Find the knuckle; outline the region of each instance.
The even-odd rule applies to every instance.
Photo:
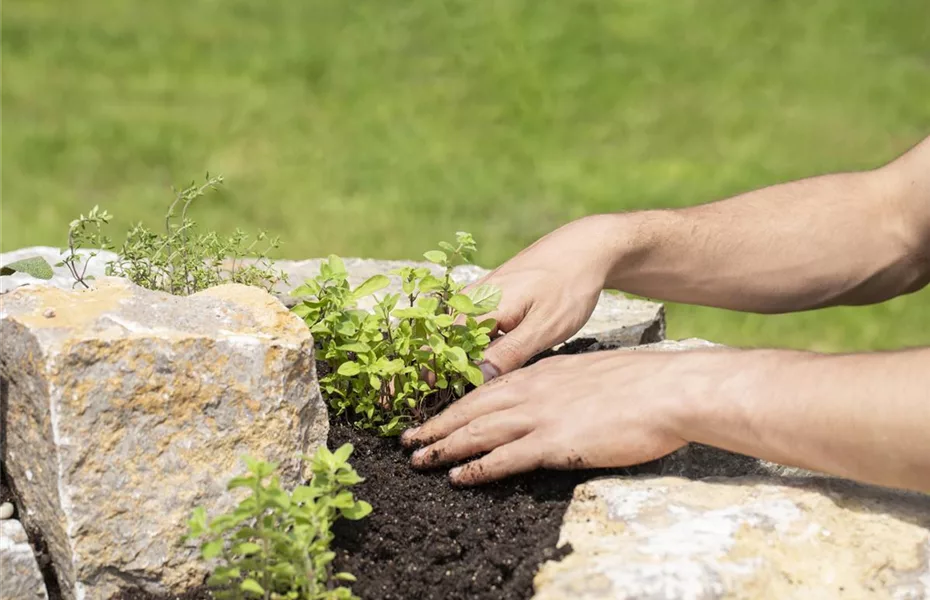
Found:
[[[478,420],[475,420],[468,423],[465,427],[465,431],[467,436],[472,439],[480,439],[485,435],[486,429],[484,425]]]

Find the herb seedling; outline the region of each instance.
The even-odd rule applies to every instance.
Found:
[[[310,460],[312,477],[308,484],[297,486],[290,492],[281,488],[279,477],[275,475],[276,465],[245,458],[249,474],[231,479],[228,489],[246,488],[250,493],[232,511],[208,521],[205,510],[200,506],[194,511],[185,540],[199,540],[202,559],[217,561],[207,582],[220,600],[241,600],[259,598],[266,600],[348,600],[354,598],[350,589],[337,584],[356,580],[350,573],[333,573],[331,563],[335,555],[329,548],[333,538],[332,525],[339,518],[354,520],[363,518],[371,512],[370,504],[356,499],[349,488],[363,480],[347,462],[353,450],[351,444],[346,444],[333,452],[322,446]]]
[[[86,216],[82,214],[69,224],[68,241],[68,254],[62,253],[62,260],[55,265],[67,267],[75,281],[75,285],[81,284],[84,288],[89,288],[88,281],[94,280],[93,276],[86,275],[89,260],[97,255],[99,249],[107,250],[113,247],[109,239],[102,235],[102,227],[110,222],[112,216],[105,210],[100,210],[96,204]],[[86,256],[82,257],[77,250],[85,246],[93,248]]]
[[[476,246],[471,234],[458,232],[455,244],[440,242],[440,249],[424,253],[425,258],[443,269],[438,277],[427,267],[405,267],[391,273],[400,278],[401,294],[387,294],[375,302],[374,311],[358,310],[356,301],[384,289],[391,282],[386,275],[376,275],[351,290],[344,263],[338,256],[331,256],[321,266],[319,275],[293,291],[293,295],[310,297],[292,309],[309,325],[320,347],[320,356],[329,365],[329,372],[319,380],[337,413],[346,415],[361,428],[376,428],[384,435],[396,435],[413,422],[421,421],[440,410],[453,399],[464,394],[468,385],[481,385],[484,376],[475,365],[481,360],[495,325],[494,319],[478,319],[496,308],[501,298],[501,291],[489,285],[478,286],[467,293],[451,277],[454,266],[471,262]]]
[[[107,263],[106,275],[123,277],[142,287],[178,295],[189,295],[226,282],[239,283],[263,288],[270,291],[278,281],[286,280],[286,274],[275,268],[268,254],[279,246],[279,240],[260,231],[251,242],[248,235],[238,229],[230,236],[223,237],[214,232],[198,233],[196,223],[188,217],[188,211],[194,201],[222,184],[222,177],[207,177],[204,184],[193,184],[177,192],[166,214],[163,233],[156,232],[139,223],[131,228],[117,253],[118,259]],[[111,220],[112,216],[96,207],[86,216],[82,215],[69,227],[69,247],[60,265],[66,265],[77,283],[87,287],[91,276],[86,276],[87,261],[97,254],[96,249],[83,259],[76,251],[83,247],[114,249],[109,239],[101,235],[101,228]],[[251,261],[243,261],[247,257],[253,257]],[[264,242],[265,248],[257,247]]]

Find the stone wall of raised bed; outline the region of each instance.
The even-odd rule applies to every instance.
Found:
[[[312,339],[303,323],[287,311],[284,284],[276,297],[256,289],[228,284],[184,299],[145,290],[118,279],[98,279],[93,290],[71,290],[71,279],[60,270],[50,282],[38,285],[26,276],[3,277],[0,304],[0,445],[5,487],[0,494],[0,600],[41,598],[106,599],[123,587],[179,593],[203,581],[204,573],[191,548],[176,543],[193,506],[221,511],[235,501],[224,485],[238,470],[245,453],[282,463],[290,484],[303,477],[295,457],[327,441],[327,414],[317,386]],[[578,487],[564,520],[560,542],[574,549],[566,558],[542,565],[535,580],[536,598],[922,598],[930,596],[930,496],[872,487],[786,468],[700,446],[689,447],[664,460],[658,476],[596,479]],[[701,340],[666,342],[662,305],[604,293],[589,324],[567,344],[573,351],[618,348],[652,351],[677,351],[714,346]],[[345,261],[355,282],[406,263],[356,259]],[[320,261],[279,262],[294,286],[317,272]],[[36,247],[0,256],[0,264],[38,254],[56,262],[58,250]],[[456,271],[456,279],[472,282],[486,271],[469,266]],[[99,257],[89,273],[103,275]]]

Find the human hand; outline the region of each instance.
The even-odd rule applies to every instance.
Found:
[[[685,445],[687,441],[678,433],[681,409],[696,401],[690,397],[706,387],[706,370],[699,366],[707,353],[667,353],[608,351],[581,355],[552,357],[481,386],[420,427],[405,432],[401,440],[407,447],[424,446],[412,454],[413,467],[426,469],[452,464],[488,451],[484,457],[452,470],[449,475],[454,485],[478,485],[537,468],[559,469],[630,466],[662,457]]]
[[[502,299],[497,309],[485,317],[497,319],[499,333],[505,334],[495,339],[485,353],[484,362],[480,365],[486,381],[519,368],[536,354],[564,341],[581,329],[593,312],[611,266],[613,233],[611,229],[615,215],[597,215],[574,221],[545,236],[473,285],[490,284],[502,289]]]

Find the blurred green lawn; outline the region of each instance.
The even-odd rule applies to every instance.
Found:
[[[476,1],[322,0],[23,0],[4,4],[2,19],[2,249],[35,244],[62,244],[67,221],[98,202],[117,215],[117,228],[141,219],[154,224],[170,198],[170,188],[209,172],[225,174],[228,189],[206,200],[194,213],[202,225],[223,230],[264,227],[285,240],[280,255],[297,258],[334,253],[410,259],[460,228],[475,233],[481,247],[479,263],[493,267],[547,231],[573,218],[595,212],[690,205],[777,182],[825,172],[877,166],[930,134],[930,3],[925,0],[821,0],[817,2],[504,0]],[[695,335],[738,345],[774,345],[827,350],[877,349],[930,343],[930,290],[878,306],[769,317],[671,305],[670,332],[674,338]]]

